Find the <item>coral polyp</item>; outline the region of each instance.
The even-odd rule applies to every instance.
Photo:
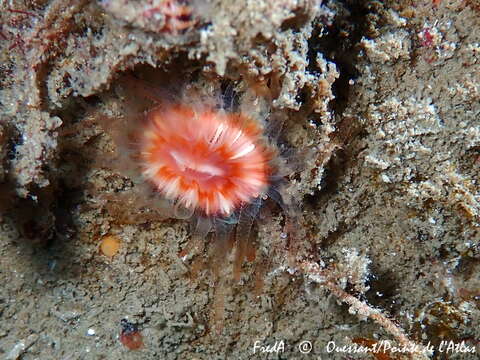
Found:
[[[113,197],[104,195],[106,209],[117,219],[127,218],[128,223],[143,223],[171,218],[189,220],[190,236],[177,255],[184,261],[191,262],[192,277],[204,269],[211,270],[216,280],[220,279],[220,270],[228,269],[224,264],[233,261],[233,279],[238,282],[244,262],[255,262],[257,246],[255,236],[257,225],[277,209],[285,215],[285,231],[291,233],[294,205],[285,185],[285,177],[293,171],[283,156],[288,145],[278,140],[285,118],[281,113],[271,111],[269,100],[238,84],[235,92],[233,83],[223,85],[213,80],[209,83],[201,79],[186,85],[180,84],[176,89],[162,86],[169,78],[164,73],[139,69],[138,76],[126,75],[120,79],[119,91],[122,116],[99,118],[104,130],[111,135],[116,146],[116,156],[106,163],[131,179],[132,187]],[[146,82],[141,76],[151,78],[158,81]],[[263,263],[260,255],[258,263]]]
[[[167,105],[154,108],[146,116],[145,128],[140,133],[140,156],[143,174],[167,199],[175,201],[186,208],[203,214],[228,217],[236,210],[264,194],[269,185],[269,177],[272,171],[269,163],[272,159],[274,153],[263,140],[261,127],[246,116],[209,109],[197,109],[182,105]]]

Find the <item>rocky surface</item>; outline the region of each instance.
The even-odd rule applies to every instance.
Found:
[[[480,227],[480,4],[476,1],[325,1],[293,0],[225,1],[123,0],[81,1],[0,1],[0,227],[0,358],[11,359],[187,359],[314,358],[407,359],[411,354],[328,353],[329,340],[340,346],[356,344],[370,349],[377,343],[432,345],[435,352],[412,355],[421,358],[477,359],[478,354],[480,303],[479,253]],[[235,249],[224,262],[217,259],[219,245],[211,238],[205,240],[205,249],[184,253],[192,234],[188,221],[179,219],[160,201],[143,192],[142,181],[115,152],[124,122],[109,119],[128,119],[146,109],[152,98],[193,88],[204,94],[219,93],[271,128],[284,124],[277,141],[286,170],[284,185],[278,188],[289,204],[283,211],[267,201],[254,227],[256,260],[244,262],[239,282],[232,273]],[[140,350],[129,350],[122,318],[137,326],[144,342]],[[100,242],[108,235],[120,240],[119,252],[109,258],[100,252]],[[446,350],[444,340],[476,350],[476,354]],[[313,345],[309,355],[302,355],[299,348],[307,340]],[[261,346],[276,345],[278,352],[262,353]],[[318,264],[321,273],[315,273],[305,263]]]

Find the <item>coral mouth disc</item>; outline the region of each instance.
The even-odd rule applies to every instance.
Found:
[[[263,193],[269,185],[269,178],[271,171],[269,164],[273,153],[264,142],[261,128],[257,123],[245,116],[207,109],[199,111],[183,105],[159,106],[146,114],[145,128],[140,133],[140,150],[143,175],[168,199],[176,201],[186,208],[201,211],[206,215],[229,216],[244,204],[247,204]]]

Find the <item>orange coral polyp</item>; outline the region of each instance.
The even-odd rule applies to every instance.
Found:
[[[146,116],[145,128],[140,132],[140,151],[144,176],[167,198],[178,202],[188,209],[201,210],[206,216],[213,215],[228,216],[245,204],[264,193],[269,184],[269,177],[271,170],[269,163],[272,159],[273,153],[264,143],[260,126],[252,120],[239,114],[233,114],[207,109],[197,111],[191,107],[180,105],[171,105],[154,108]]]

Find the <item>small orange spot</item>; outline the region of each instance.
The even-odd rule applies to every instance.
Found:
[[[106,256],[111,257],[113,257],[118,251],[120,247],[120,241],[116,236],[110,235],[106,235],[108,236],[104,236],[101,242],[100,247],[101,252]]]

